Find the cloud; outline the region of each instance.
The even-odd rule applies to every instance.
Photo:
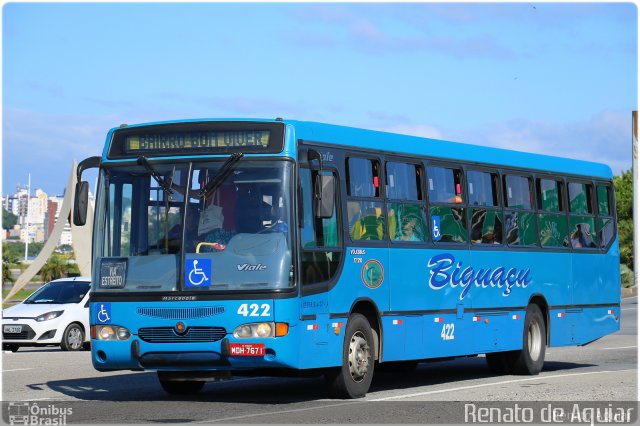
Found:
[[[515,56],[512,50],[502,45],[489,34],[480,34],[461,36],[444,36],[439,32],[429,30],[428,10],[414,5],[413,9],[390,7],[383,5],[369,5],[365,11],[359,9],[360,5],[355,5],[352,9],[332,6],[313,6],[304,12],[299,10],[294,14],[298,19],[307,20],[308,24],[303,31],[286,32],[281,36],[288,43],[315,49],[334,49],[338,47],[370,54],[392,54],[400,52],[431,53],[458,58],[484,58],[509,59]],[[415,14],[421,15],[423,19],[416,19]],[[319,22],[325,25],[319,26]]]
[[[389,114],[384,112],[374,111],[368,113],[369,121],[362,126],[382,131],[472,144],[583,160],[603,163],[610,166],[615,175],[631,168],[631,114],[628,112],[605,110],[583,120],[562,122],[524,119],[516,119],[473,127],[461,127],[453,128],[430,123],[417,123],[408,116]]]
[[[631,168],[631,114],[619,111],[603,111],[585,120],[569,122],[557,122],[523,119],[512,120],[471,129],[447,129],[443,131],[444,138],[475,144],[535,153],[551,155],[604,163],[610,166],[615,174]]]
[[[31,173],[33,189],[39,187],[49,194],[61,194],[67,179],[73,160],[79,161],[87,157],[101,154],[107,131],[122,121],[113,116],[88,116],[39,113],[27,110],[7,108],[3,112],[3,139],[2,143],[3,181],[3,194],[13,193],[17,184],[26,182],[28,174]]]
[[[41,82],[32,80],[28,80],[23,83],[25,87],[34,91],[40,93],[59,99],[65,98],[65,91],[63,87],[55,84],[45,84]]]

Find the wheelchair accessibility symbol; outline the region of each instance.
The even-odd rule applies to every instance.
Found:
[[[432,237],[434,241],[440,241],[442,237],[440,225],[440,217],[438,216],[432,216]]]
[[[106,324],[111,323],[111,310],[110,303],[97,303],[95,304],[97,323],[102,324]]]
[[[198,259],[186,259],[185,276],[185,287],[206,287],[210,286],[211,282],[212,266],[211,259],[205,259],[202,258]]]

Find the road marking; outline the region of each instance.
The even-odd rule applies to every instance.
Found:
[[[347,405],[352,404],[357,404],[362,402],[362,400],[359,401],[347,402],[318,406],[295,409],[273,411],[269,412],[252,414],[230,417],[199,421],[193,423],[209,423],[222,422],[234,420],[245,419],[256,417],[266,416],[287,413],[292,413],[308,411],[313,410],[324,409],[334,407]]]
[[[604,348],[600,348],[603,350],[609,350],[624,349],[633,348],[637,348],[637,346],[635,345],[633,346],[618,347]]]
[[[367,399],[367,401],[384,401],[396,399],[409,398],[420,396],[432,395],[434,394],[458,391],[498,385],[507,384],[526,382],[538,380],[542,380],[575,376],[598,374],[621,372],[638,371],[634,369],[628,369],[624,370],[614,370],[590,372],[549,375],[539,376],[531,378],[510,380],[466,386],[430,391],[416,393],[412,394],[402,395],[372,399]]]
[[[6,370],[2,370],[2,373],[10,372],[21,371],[32,370],[35,368],[21,368],[19,369],[14,369]]]
[[[632,310],[637,310],[637,308],[622,308],[621,311]]]

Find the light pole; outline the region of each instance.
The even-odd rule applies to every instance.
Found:
[[[30,174],[29,172],[28,179],[27,199],[26,226],[26,237],[25,250],[24,259],[26,262],[28,254],[29,236],[30,232],[29,228],[30,226],[29,219],[29,215],[30,193]]]
[[[640,253],[640,195],[638,186],[640,182],[639,180],[640,172],[638,165],[638,111],[632,111],[632,118],[633,125],[632,132],[632,140],[633,146],[632,159],[632,194],[633,200],[632,204],[633,220],[633,259],[634,285],[639,285]]]

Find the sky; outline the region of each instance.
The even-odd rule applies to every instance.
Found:
[[[31,176],[31,189],[40,188],[50,195],[62,195],[73,161],[101,154],[108,129],[119,125],[189,118],[245,117],[250,118],[283,118],[324,122],[602,162],[608,164],[616,175],[631,168],[631,112],[637,109],[638,11],[634,3],[522,3],[515,3],[97,3],[6,3],[2,9],[2,195],[11,194]]]

